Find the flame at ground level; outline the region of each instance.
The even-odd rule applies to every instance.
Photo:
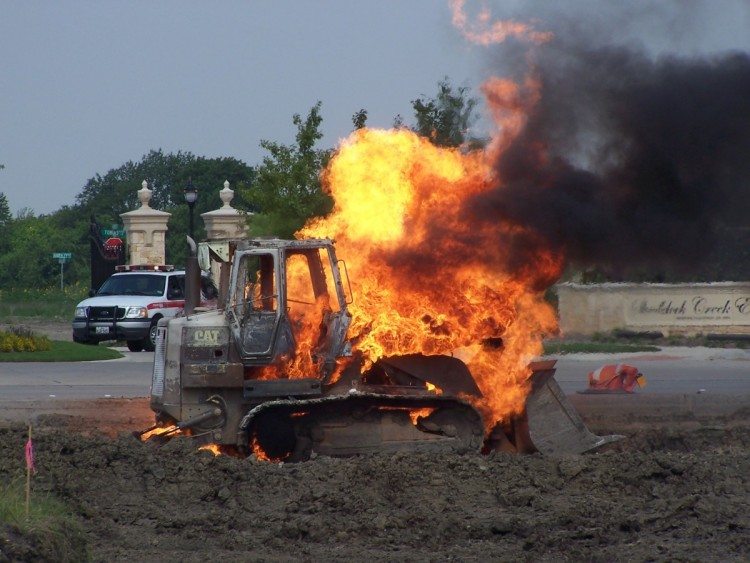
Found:
[[[179,431],[177,426],[173,424],[165,426],[156,427],[142,433],[138,436],[141,441],[146,441],[151,438],[168,435],[171,437],[178,435]]]
[[[541,335],[557,330],[553,309],[544,301],[542,289],[559,275],[563,259],[542,248],[524,248],[524,262],[519,264],[513,243],[518,232],[530,235],[523,240],[535,240],[522,226],[501,221],[475,221],[466,203],[489,190],[498,188],[499,181],[493,174],[488,153],[441,148],[407,130],[360,130],[352,134],[341,146],[324,173],[324,183],[336,202],[332,215],[309,223],[298,236],[335,238],[339,257],[345,259],[354,296],[349,337],[365,361],[365,369],[380,357],[416,353],[450,355],[460,349],[485,398],[478,403],[488,427],[523,410],[528,389],[528,360],[541,352]]]
[[[222,454],[221,447],[217,444],[212,443],[203,445],[198,448],[199,451],[207,451],[211,452],[214,456],[218,456]]]

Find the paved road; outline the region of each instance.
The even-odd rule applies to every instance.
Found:
[[[598,354],[583,354],[558,356],[556,380],[568,395],[586,389],[588,373],[604,364],[613,363],[626,363],[636,366],[646,376],[647,386],[637,391],[644,394],[705,393],[727,395],[750,394],[750,350],[717,349],[709,348],[665,348],[657,353],[639,353],[614,355]]]
[[[114,348],[123,353],[124,357],[116,360],[89,362],[60,362],[0,363],[0,399],[25,401],[51,398],[70,399],[81,399],[115,397],[147,397],[150,389],[153,352],[130,352],[125,348]]]
[[[647,386],[637,392],[645,395],[674,393],[689,394],[701,393],[736,396],[750,394],[750,351],[700,348],[665,348],[661,352],[613,355],[595,354],[558,356],[556,379],[567,394],[573,394],[586,388],[588,372],[606,363],[624,362],[637,366],[647,377]],[[149,393],[153,353],[142,352],[132,353],[120,348],[125,357],[117,360],[74,363],[0,363],[0,400],[38,400],[53,397],[63,399],[117,397],[146,397]]]

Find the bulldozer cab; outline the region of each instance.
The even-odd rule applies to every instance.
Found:
[[[236,252],[228,299],[227,314],[232,334],[243,362],[247,365],[274,365],[279,371],[278,378],[322,377],[333,369],[335,358],[345,351],[345,335],[350,319],[340,273],[331,242],[323,240],[303,241],[272,241],[257,241],[256,246]],[[292,365],[299,371],[304,366],[305,373],[291,373]]]

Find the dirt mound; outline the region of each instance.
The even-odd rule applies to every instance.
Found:
[[[345,459],[318,458],[302,464],[281,464],[219,456],[196,450],[188,439],[175,440],[160,448],[136,441],[132,436],[86,436],[46,425],[35,430],[39,473],[34,478],[34,491],[54,493],[74,510],[86,532],[94,560],[163,560],[334,559],[382,560],[483,559],[611,560],[630,559],[746,559],[750,554],[750,519],[746,509],[750,491],[750,431],[745,425],[727,428],[682,430],[675,437],[664,429],[645,432],[600,454],[558,458],[527,456],[384,455]],[[0,476],[15,476],[21,469],[25,428],[13,426],[0,430]]]

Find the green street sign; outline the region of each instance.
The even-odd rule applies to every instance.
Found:
[[[125,236],[125,230],[117,228],[114,225],[113,228],[102,228],[100,231],[101,236],[104,238],[113,238],[111,237],[124,238]]]

